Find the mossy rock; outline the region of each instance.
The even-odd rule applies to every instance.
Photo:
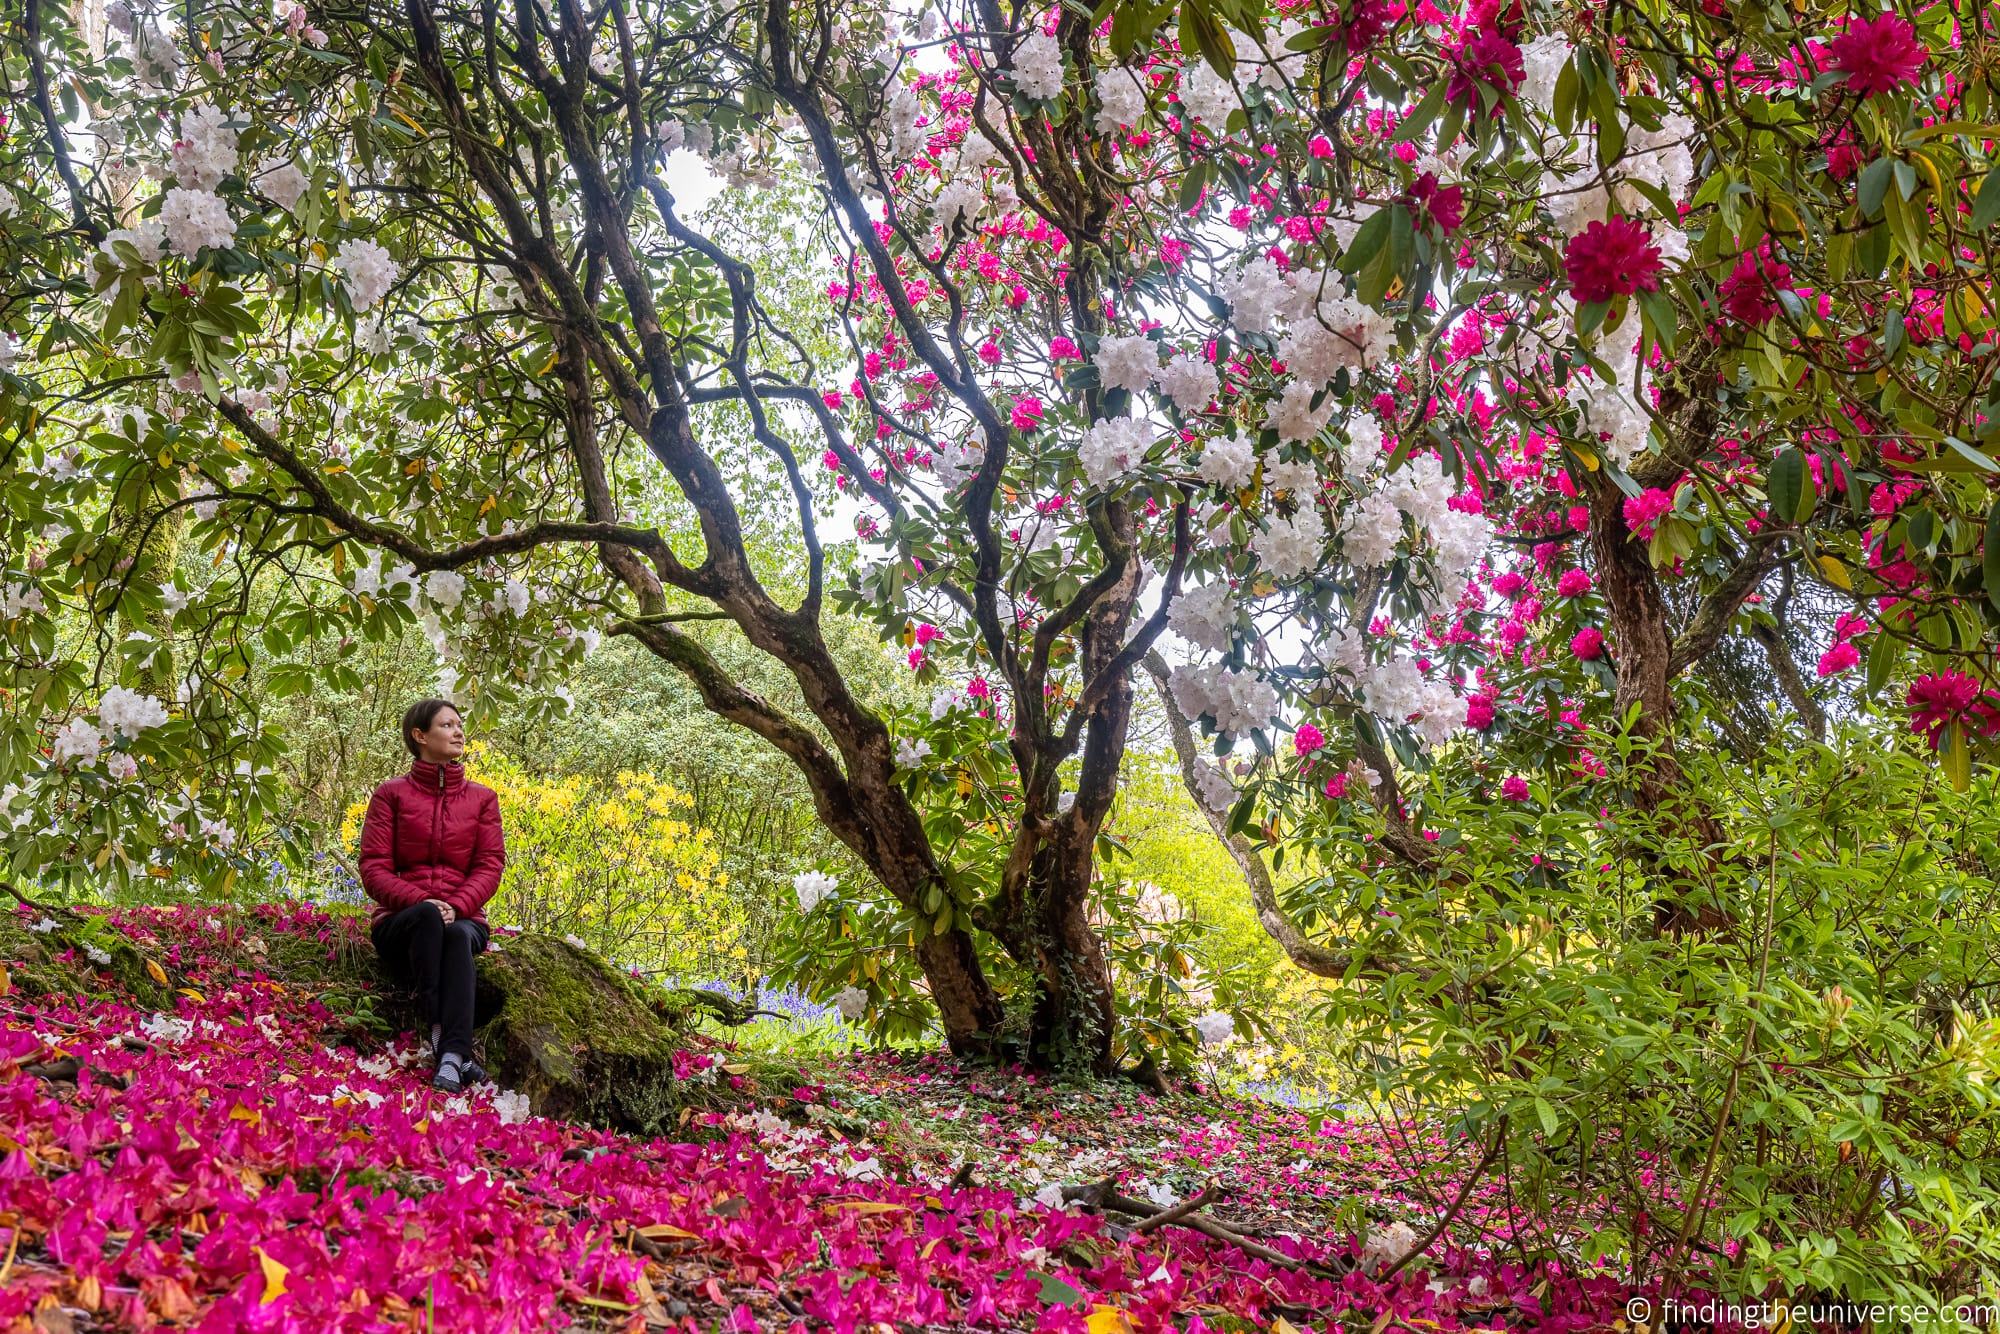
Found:
[[[170,1006],[172,990],[155,979],[147,966],[150,960],[133,942],[96,918],[59,909],[47,914],[57,922],[56,930],[46,933],[30,931],[14,910],[0,910],[0,960],[8,969],[9,984],[32,996],[72,995],[124,1000],[143,1008],[162,1009]],[[95,963],[87,954],[93,946],[111,959],[108,964]],[[71,950],[75,954],[67,960],[58,957]]]
[[[674,1055],[687,1048],[701,1012],[717,1008],[705,993],[648,988],[613,968],[596,954],[549,935],[522,935],[499,938],[500,949],[479,959],[475,1020],[480,1051],[495,1080],[527,1095],[535,1112],[642,1134],[657,1133],[671,1126],[683,1108],[708,1101],[714,1085],[677,1078]]]

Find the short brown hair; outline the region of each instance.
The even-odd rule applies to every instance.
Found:
[[[411,737],[412,730],[428,731],[441,711],[447,708],[460,712],[456,704],[447,699],[433,697],[420,700],[412,704],[405,712],[402,719],[402,740],[413,757],[421,758],[421,750]]]

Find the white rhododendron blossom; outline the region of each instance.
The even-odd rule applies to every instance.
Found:
[[[196,191],[213,192],[227,175],[235,170],[238,152],[238,133],[227,125],[228,115],[208,102],[198,102],[182,115],[179,136],[171,148],[176,178],[181,185]]]
[[[899,739],[896,752],[896,763],[899,768],[917,768],[932,753],[930,744],[925,739],[904,737]]]
[[[441,607],[448,609],[457,607],[462,600],[466,589],[466,580],[463,575],[451,570],[436,570],[428,573],[424,580],[424,591],[427,597]]]
[[[1535,38],[1520,48],[1525,77],[1518,93],[1522,101],[1546,112],[1552,110],[1556,86],[1562,67],[1572,58],[1573,50],[1567,39],[1560,34],[1547,34]]]
[[[209,191],[178,187],[167,191],[160,213],[166,248],[174,254],[192,260],[202,249],[223,249],[230,246],[236,234],[236,224],[223,200]]]
[[[1158,389],[1184,413],[1193,413],[1205,410],[1215,395],[1217,385],[1215,371],[1211,366],[1195,357],[1187,355],[1176,355],[1170,359],[1157,375]]]
[[[1144,418],[1116,417],[1095,422],[1085,431],[1078,449],[1078,460],[1090,485],[1107,490],[1139,467],[1153,442],[1154,428]]]
[[[801,913],[810,913],[821,902],[833,896],[839,887],[839,879],[822,871],[814,870],[801,873],[793,877],[793,884]]]
[[[1242,106],[1234,88],[1228,80],[1202,60],[1183,63],[1180,84],[1177,95],[1186,112],[1219,133],[1230,114]]]
[[[1027,97],[1039,100],[1051,100],[1060,96],[1064,85],[1065,69],[1061,50],[1054,36],[1036,30],[1024,38],[1013,52],[1013,67],[1016,87]]]
[[[837,993],[834,999],[834,1005],[839,1014],[845,1019],[851,1022],[859,1021],[866,1015],[868,1008],[868,997],[866,992],[858,987],[850,986]]]
[[[1347,421],[1348,445],[1343,451],[1343,469],[1347,477],[1354,479],[1365,476],[1381,458],[1384,439],[1379,423],[1372,416],[1358,415]]]
[[[961,177],[947,182],[939,194],[934,206],[935,221],[941,229],[948,229],[960,221],[969,223],[976,218],[984,206],[986,195],[978,180]]]
[[[1252,548],[1263,565],[1278,579],[1289,580],[1297,578],[1320,565],[1327,538],[1325,522],[1317,508],[1306,505],[1289,518],[1274,518],[1267,527],[1252,538]]]
[[[1386,722],[1409,724],[1427,744],[1440,745],[1464,725],[1465,703],[1447,681],[1428,676],[1413,658],[1396,658],[1367,669],[1362,695],[1369,710]]]
[[[1370,1226],[1360,1257],[1362,1268],[1371,1272],[1387,1264],[1396,1263],[1415,1249],[1420,1240],[1415,1228],[1400,1219],[1383,1224]]]
[[[162,702],[122,686],[114,686],[105,692],[98,707],[98,721],[109,736],[117,738],[134,738],[147,729],[168,722],[168,712]]]
[[[1146,91],[1141,85],[1140,76],[1123,64],[1098,69],[1094,75],[1093,86],[1100,105],[1093,119],[1093,128],[1100,134],[1113,134],[1120,129],[1137,125],[1144,115],[1147,103]]]
[[[1219,816],[1227,816],[1231,811],[1237,798],[1237,791],[1226,775],[1213,764],[1201,760],[1195,770],[1195,781],[1197,794],[1203,803],[1210,811]]]
[[[1282,442],[1303,442],[1312,440],[1330,422],[1336,405],[1330,396],[1317,407],[1312,406],[1316,391],[1314,386],[1302,380],[1294,379],[1288,383],[1270,410],[1266,425],[1277,431]]]
[[[1206,483],[1227,490],[1236,490],[1249,485],[1255,475],[1257,456],[1253,443],[1240,436],[1211,438],[1204,443],[1197,469],[1198,476]]]
[[[309,177],[293,159],[278,157],[267,157],[261,163],[254,183],[263,193],[289,212],[295,212],[309,185]]]
[[[1233,1037],[1235,1028],[1234,1020],[1230,1015],[1219,1012],[1210,1012],[1196,1018],[1193,1023],[1202,1043],[1206,1045],[1214,1046],[1226,1043]]]
[[[1317,491],[1319,483],[1318,472],[1310,460],[1277,460],[1267,463],[1264,478],[1265,485],[1274,493],[1286,494],[1302,502],[1308,499]]]
[[[1239,332],[1254,333],[1271,331],[1289,306],[1295,294],[1278,265],[1267,256],[1258,256],[1218,282],[1219,295],[1230,306],[1232,322]]]
[[[352,238],[342,243],[334,264],[346,280],[353,305],[357,310],[370,308],[381,302],[398,276],[398,269],[386,248],[373,241],[362,238]]]
[[[1229,586],[1220,580],[1210,583],[1184,588],[1168,607],[1168,629],[1195,646],[1218,652],[1227,652],[1236,611]]]
[[[1612,337],[1594,349],[1611,371],[1611,378],[1600,381],[1594,375],[1572,381],[1571,396],[1578,403],[1586,429],[1599,437],[1603,449],[1618,467],[1628,468],[1634,458],[1648,447],[1652,419],[1644,401],[1636,346],[1619,337]]]
[[[1231,737],[1241,737],[1270,725],[1280,706],[1275,690],[1257,674],[1216,664],[1205,667],[1182,666],[1174,669],[1170,677],[1170,689],[1177,707],[1190,719],[1205,715],[1213,720],[1216,730]]]
[[[1100,339],[1093,361],[1098,370],[1100,381],[1106,389],[1123,389],[1136,394],[1149,390],[1159,369],[1159,345],[1144,335],[1107,335]]]
[[[115,229],[109,232],[99,246],[100,251],[116,265],[123,266],[124,260],[119,253],[121,244],[130,246],[138,254],[141,264],[158,264],[166,252],[165,225],[159,218],[143,219],[132,227]]]
[[[84,766],[94,762],[104,747],[104,738],[97,728],[83,719],[74,719],[67,723],[53,738],[52,755],[58,762],[73,760]]]

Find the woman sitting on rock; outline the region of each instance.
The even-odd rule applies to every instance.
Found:
[[[472,1037],[476,961],[490,939],[482,908],[498,888],[505,860],[501,820],[494,790],[466,779],[462,766],[465,743],[462,717],[450,701],[433,698],[414,703],[402,717],[402,736],[414,759],[410,772],[382,783],[371,797],[362,833],[359,866],[363,887],[375,903],[371,933],[376,949],[395,977],[416,990],[420,1012],[431,1024],[431,1047],[438,1060],[432,1086],[452,1093],[489,1077],[473,1058]]]

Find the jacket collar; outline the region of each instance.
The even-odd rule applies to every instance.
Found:
[[[462,764],[440,764],[422,760],[413,761],[409,776],[416,785],[428,791],[456,791],[467,782]]]

